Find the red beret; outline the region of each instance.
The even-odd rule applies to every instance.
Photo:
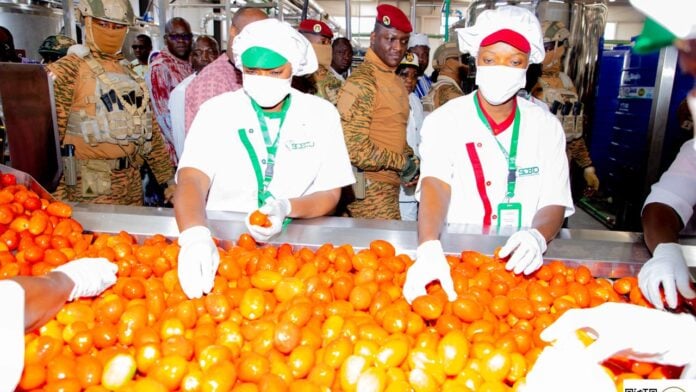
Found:
[[[481,42],[480,47],[488,46],[494,44],[498,42],[503,42],[508,44],[525,53],[530,53],[531,47],[529,41],[524,36],[520,34],[515,31],[508,29],[502,29],[495,32],[484,38]]]
[[[407,16],[397,7],[387,4],[381,4],[377,6],[377,16],[376,21],[382,25],[389,28],[394,28],[403,32],[408,33],[412,33],[412,26]]]
[[[329,26],[325,23],[321,21],[312,19],[305,19],[299,24],[298,31],[301,32],[313,34],[317,34],[328,38],[333,40],[333,33]]]

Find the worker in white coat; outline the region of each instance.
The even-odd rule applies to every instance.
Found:
[[[668,390],[692,390],[696,384],[696,319],[689,313],[675,314],[661,310],[664,306],[660,293],[662,287],[668,307],[677,307],[677,291],[686,298],[693,298],[696,294],[689,285],[690,278],[681,247],[677,243],[679,233],[691,219],[696,200],[696,154],[692,140],[684,145],[673,164],[652,189],[643,211],[643,220],[646,244],[653,250],[653,257],[643,267],[638,277],[640,288],[648,300],[660,309],[653,309],[625,303],[608,303],[592,309],[571,309],[540,334],[541,338],[551,344],[541,354],[526,378],[526,388],[519,389],[537,392],[565,390],[570,391],[583,391],[612,392],[617,389],[600,364],[613,356],[666,365],[684,367],[680,377],[689,381],[670,382]],[[673,44],[680,50],[680,69],[696,76],[696,18],[690,13],[673,11],[684,5],[682,0],[631,0],[631,4],[648,16],[643,31],[636,41],[634,50],[645,52]],[[577,330],[587,331],[596,340],[588,346],[577,345]],[[696,115],[696,88],[689,93],[687,98],[692,116]],[[641,384],[634,384],[637,391]]]
[[[426,117],[421,133],[420,151],[422,164],[417,194],[420,200],[417,259],[408,272],[403,292],[408,302],[425,293],[425,286],[437,279],[452,301],[456,298],[448,265],[438,239],[443,223],[470,224],[496,229],[501,233],[514,232],[498,254],[503,258],[509,257],[506,268],[517,273],[530,274],[541,266],[548,241],[555,237],[565,218],[574,212],[570,191],[563,130],[558,120],[547,111],[524,99],[518,99],[516,93],[525,86],[527,64],[541,62],[545,56],[539,22],[531,12],[521,7],[505,6],[494,10],[486,10],[478,17],[474,26],[457,30],[460,50],[475,56],[477,67],[476,78],[477,90],[465,96],[453,99]]]
[[[98,295],[116,282],[116,274],[118,267],[104,258],[84,258],[69,262],[42,276],[20,276],[0,281],[0,330],[0,346],[3,350],[0,354],[0,391],[11,391],[16,387],[22,374],[24,362],[24,336],[25,332],[34,330],[42,326],[58,312],[66,302],[82,297],[89,297]]]
[[[288,24],[272,18],[249,24],[233,41],[233,53],[236,66],[243,71],[243,89],[223,94],[204,103],[191,126],[178,167],[175,212],[180,233],[179,242],[181,249],[178,260],[178,275],[184,293],[191,298],[210,292],[219,261],[218,251],[206,225],[206,209],[250,213],[258,209],[269,216],[272,226],[264,227],[251,225],[247,216],[247,229],[257,241],[265,242],[280,232],[287,218],[310,218],[325,215],[333,211],[339,199],[341,188],[354,182],[338,112],[328,101],[291,89],[291,77],[312,74],[317,68],[317,60],[309,42]]]

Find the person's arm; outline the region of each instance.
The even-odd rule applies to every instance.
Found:
[[[56,126],[59,133],[59,142],[62,143],[66,131],[69,114],[72,106],[76,80],[78,80],[79,68],[76,55],[72,54],[60,60],[46,66],[49,76],[53,81],[53,87],[57,122]]]
[[[53,271],[43,276],[18,276],[10,279],[21,285],[25,293],[24,320],[24,324],[25,332],[31,331],[43,325],[54,316],[65,304],[75,284],[65,273]]]
[[[451,189],[450,185],[441,180],[434,177],[423,177],[421,185],[421,189],[420,204],[418,216],[418,243],[421,244],[427,241],[434,240],[438,240],[448,211],[451,197]]]
[[[180,232],[195,226],[206,226],[206,217],[205,208],[208,191],[210,184],[210,180],[207,175],[195,168],[185,167],[178,171],[176,192],[174,197],[176,201],[174,207],[177,224]]]
[[[346,144],[352,165],[367,171],[391,170],[400,172],[406,164],[406,157],[402,154],[378,146],[370,140],[369,133],[376,99],[377,89],[373,76],[364,71],[354,73],[346,82],[340,92],[337,105],[341,118]]]
[[[538,230],[549,243],[558,233],[562,226],[564,218],[565,208],[564,206],[551,205],[542,208],[535,213],[532,223],[532,227]]]
[[[679,216],[672,207],[661,203],[650,203],[644,207],[641,217],[645,243],[651,253],[653,253],[657,245],[663,243],[678,243],[679,233],[683,228],[683,224]]]
[[[315,192],[311,194],[296,198],[292,198],[289,200],[291,204],[291,212],[288,217],[295,218],[311,218],[324,216],[332,212],[335,208],[339,200],[341,192],[341,188],[336,188],[329,190]]]

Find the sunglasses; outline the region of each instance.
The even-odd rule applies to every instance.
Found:
[[[133,45],[130,47],[134,50],[140,50],[145,48],[145,45]]]
[[[171,40],[174,41],[191,41],[193,37],[193,34],[189,33],[184,33],[186,34],[167,34],[166,37]]]

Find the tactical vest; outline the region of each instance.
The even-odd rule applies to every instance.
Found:
[[[456,81],[446,76],[439,75],[436,82],[432,84],[430,89],[428,93],[422,98],[422,102],[423,108],[424,113],[429,113],[433,112],[436,108],[442,105],[442,102],[436,107],[434,100],[438,88],[445,85],[451,85],[453,86],[464,95],[464,93],[461,88]]]
[[[548,105],[552,113],[558,118],[562,125],[566,137],[566,141],[570,142],[583,136],[583,115],[584,111],[582,105],[579,101],[571,81],[567,75],[560,73],[558,78],[561,82],[561,87],[552,86],[549,82],[550,77],[540,77],[538,81],[543,90],[541,99]]]
[[[124,73],[108,72],[90,54],[83,58],[96,81],[94,91],[87,92],[84,104],[95,106],[95,116],[88,115],[84,107],[73,111],[69,115],[66,133],[77,136],[82,137],[85,143],[95,146],[99,143],[108,143],[122,145],[133,143],[138,144],[138,153],[145,154],[151,149],[150,144],[152,137],[152,119],[149,107],[149,95],[144,80],[132,71],[124,59],[120,64]]]

